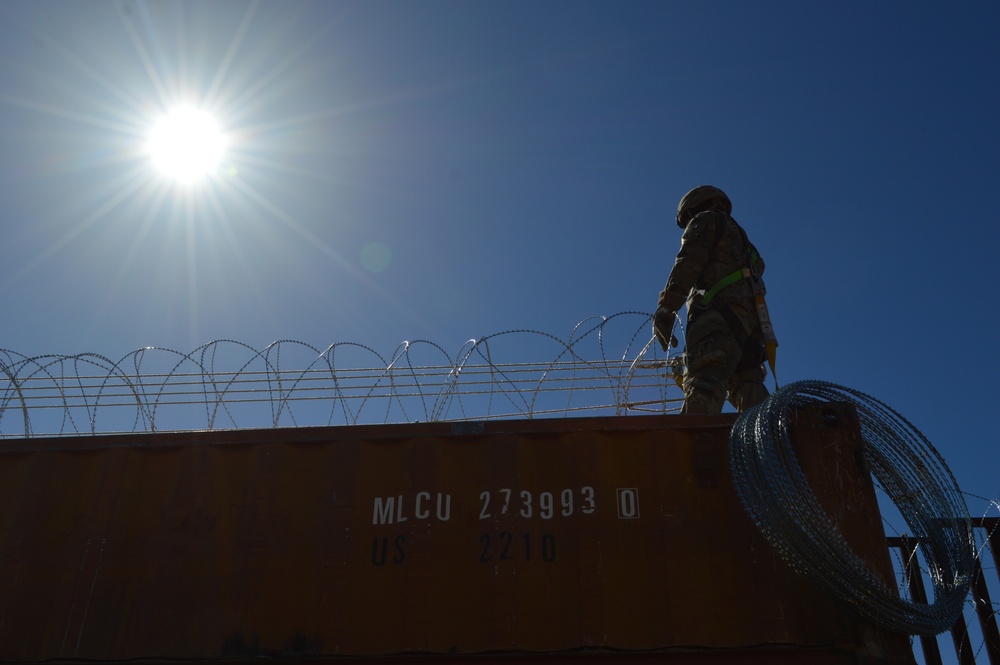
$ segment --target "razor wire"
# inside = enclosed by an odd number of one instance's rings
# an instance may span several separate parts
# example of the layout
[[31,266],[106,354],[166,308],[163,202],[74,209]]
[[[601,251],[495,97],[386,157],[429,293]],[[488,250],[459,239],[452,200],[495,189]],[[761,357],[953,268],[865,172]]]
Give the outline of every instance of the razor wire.
[[[990,498],[963,491],[967,504],[971,500],[980,505],[979,517],[972,516],[973,531],[978,535],[976,555],[978,570],[972,584],[972,592],[966,599],[963,616],[950,629],[950,640],[940,636],[919,635],[919,645],[911,634],[911,644],[925,655],[926,662],[935,662],[934,654],[954,650],[958,662],[978,662],[981,655],[985,654],[990,663],[999,662],[995,657],[1000,651],[1000,636],[997,632],[997,624],[1000,617],[1000,565],[1000,497]],[[911,536],[905,526],[897,523],[898,515],[887,516],[884,511],[882,517],[883,527],[888,537],[889,549],[900,593],[918,603],[924,603],[925,590],[931,582],[933,571],[923,559],[917,547],[918,541]],[[928,660],[927,651],[933,653]]]
[[398,423],[677,412],[684,397],[671,375],[679,373],[683,358],[652,343],[649,313],[626,312],[588,318],[576,323],[566,339],[531,329],[508,330],[465,342],[454,355],[430,340],[404,341],[387,356],[358,342],[337,342],[321,348],[296,340],[277,340],[260,350],[237,340],[215,340],[187,353],[156,347],[142,347],[115,361],[99,354],[25,356],[0,348],[0,439],[113,433]]
[[[784,561],[834,596],[854,606],[864,616],[887,628],[906,633],[932,635],[948,630],[961,615],[973,575],[976,547],[971,522],[962,493],[943,459],[926,438],[902,416],[878,400],[855,390],[820,381],[802,381],[783,387],[763,403],[739,416],[730,436],[730,469],[739,497],[754,523]],[[917,542],[930,572],[934,601],[929,604],[915,603],[903,597],[854,553],[833,521],[821,507],[795,457],[788,434],[789,421],[795,409],[811,402],[852,404],[858,413],[866,461],[878,486],[893,501]]]

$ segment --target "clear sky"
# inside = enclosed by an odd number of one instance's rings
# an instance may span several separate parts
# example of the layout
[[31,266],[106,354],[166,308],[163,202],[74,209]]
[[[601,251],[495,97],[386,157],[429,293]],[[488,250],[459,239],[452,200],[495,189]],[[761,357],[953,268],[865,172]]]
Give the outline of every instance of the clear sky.
[[[403,340],[427,339],[455,351],[468,339],[520,327],[564,337],[584,317],[653,309],[680,242],[673,218],[679,197],[694,185],[714,184],[728,191],[737,217],[766,258],[770,309],[779,339],[778,380],[822,379],[870,393],[908,417],[940,449],[964,490],[991,498],[1000,495],[995,406],[998,369],[995,270],[999,233],[992,209],[1000,172],[999,3],[656,1],[238,1],[188,2],[4,0],[0,3],[0,347],[25,355],[93,352],[117,359],[142,346],[160,346],[186,352],[215,339],[237,339],[259,349],[277,339],[297,339],[321,348],[338,341],[360,342],[388,354]],[[183,103],[212,113],[228,141],[221,161],[205,179],[179,185],[157,171],[145,149],[158,118]]]

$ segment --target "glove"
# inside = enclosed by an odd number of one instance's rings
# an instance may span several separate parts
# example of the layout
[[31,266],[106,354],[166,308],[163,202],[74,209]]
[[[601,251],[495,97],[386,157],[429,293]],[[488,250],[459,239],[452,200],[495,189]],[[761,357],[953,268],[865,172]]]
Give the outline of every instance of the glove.
[[668,345],[674,347],[678,347],[678,341],[672,332],[676,317],[675,312],[662,307],[657,310],[653,316],[653,333],[664,351],[668,351]]

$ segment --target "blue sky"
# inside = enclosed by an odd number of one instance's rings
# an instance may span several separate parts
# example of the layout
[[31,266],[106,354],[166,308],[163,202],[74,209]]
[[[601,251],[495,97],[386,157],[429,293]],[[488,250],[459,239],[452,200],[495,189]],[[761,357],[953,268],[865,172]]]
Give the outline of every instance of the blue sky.
[[[427,339],[455,351],[468,339],[521,327],[567,337],[576,322],[594,315],[653,310],[680,241],[673,217],[679,196],[698,183],[721,186],[766,261],[770,309],[780,341],[778,380],[823,379],[872,394],[910,419],[940,449],[964,490],[988,497],[1000,496],[994,405],[997,364],[994,269],[999,233],[991,211],[1000,151],[996,3],[606,2],[563,1],[393,2],[102,2],[6,1],[0,4],[0,234],[4,251],[0,269],[0,347],[25,355],[94,352],[116,359],[144,345],[187,351],[216,339],[236,339],[258,348],[278,339],[300,339],[321,348],[338,341],[357,341],[389,354],[402,340]],[[153,173],[142,147],[157,116],[183,101],[212,110],[231,140],[217,176],[188,188],[170,185]]]

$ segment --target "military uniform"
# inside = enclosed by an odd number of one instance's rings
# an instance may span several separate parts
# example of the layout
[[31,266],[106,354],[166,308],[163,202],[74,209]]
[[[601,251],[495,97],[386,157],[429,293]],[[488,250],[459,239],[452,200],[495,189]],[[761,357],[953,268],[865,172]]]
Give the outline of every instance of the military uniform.
[[730,215],[731,205],[721,190],[714,190],[721,195],[720,204],[708,203],[709,210],[697,211],[687,220],[679,209],[678,222],[684,229],[680,249],[664,289],[660,294],[658,307],[675,313],[686,302],[688,309],[688,323],[686,329],[686,367],[684,381],[685,402],[681,413],[719,413],[726,398],[740,412],[763,401],[769,395],[764,383],[764,344],[754,302],[754,288],[763,289],[762,275],[765,264],[743,230]]

